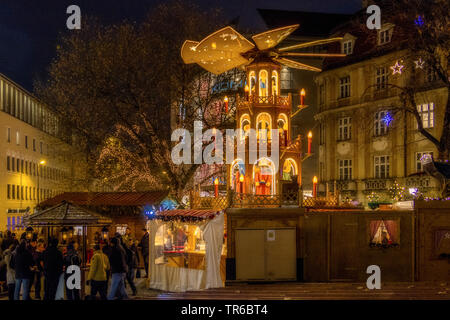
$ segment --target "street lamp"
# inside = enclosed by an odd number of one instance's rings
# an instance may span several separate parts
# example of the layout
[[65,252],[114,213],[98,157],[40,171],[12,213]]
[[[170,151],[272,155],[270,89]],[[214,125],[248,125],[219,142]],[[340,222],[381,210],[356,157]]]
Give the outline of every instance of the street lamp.
[[41,169],[40,171],[40,166],[42,166],[46,164],[46,162],[45,160],[41,160],[38,164],[37,169],[37,195],[38,205],[40,202],[40,187],[39,185],[40,175]]

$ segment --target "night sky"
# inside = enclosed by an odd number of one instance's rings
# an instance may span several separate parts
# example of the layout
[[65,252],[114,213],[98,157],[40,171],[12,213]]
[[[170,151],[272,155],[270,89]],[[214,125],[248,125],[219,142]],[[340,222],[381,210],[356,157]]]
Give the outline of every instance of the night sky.
[[[80,6],[82,14],[99,16],[106,24],[119,22],[125,19],[139,22],[154,5],[164,1],[158,0],[20,0],[0,0],[0,68],[0,72],[11,78],[27,89],[31,91],[33,79],[45,77],[46,68],[54,56],[58,34],[66,29],[66,8],[73,3]],[[253,29],[255,32],[264,30],[265,26],[257,13],[256,8],[325,12],[334,13],[353,13],[361,8],[361,0],[227,0],[196,0],[199,6],[205,8],[209,5],[222,7],[230,20],[240,15],[240,27]]]

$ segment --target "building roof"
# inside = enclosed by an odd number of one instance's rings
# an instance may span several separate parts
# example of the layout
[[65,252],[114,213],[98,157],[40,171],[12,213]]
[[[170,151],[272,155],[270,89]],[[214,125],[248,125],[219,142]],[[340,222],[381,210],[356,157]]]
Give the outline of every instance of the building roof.
[[209,219],[213,218],[221,212],[221,210],[204,210],[184,209],[177,209],[173,210],[169,210],[160,212],[154,216],[155,218],[164,220],[187,219],[202,220]]
[[164,191],[131,192],[66,192],[44,201],[39,204],[39,207],[46,207],[55,205],[65,201],[81,206],[137,206],[154,205],[158,204],[168,196],[168,190]]
[[353,15],[345,14],[323,13],[315,12],[293,11],[280,10],[262,9],[256,9],[264,21],[267,27],[271,29],[294,24],[300,24],[300,27],[292,33],[292,36],[305,37],[326,37],[330,34],[332,29],[350,19]]
[[47,209],[38,212],[24,218],[25,224],[27,225],[42,226],[69,225],[73,226],[76,225],[107,225],[112,223],[111,219],[94,212],[68,202],[64,201],[56,205]]

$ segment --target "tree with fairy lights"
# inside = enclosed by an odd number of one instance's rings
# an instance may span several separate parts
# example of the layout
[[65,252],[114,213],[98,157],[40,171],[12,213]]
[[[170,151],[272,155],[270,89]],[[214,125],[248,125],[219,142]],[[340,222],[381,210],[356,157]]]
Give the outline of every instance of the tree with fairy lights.
[[[36,83],[36,93],[54,112],[67,120],[73,130],[80,138],[80,145],[84,146],[92,178],[100,187],[117,191],[169,190],[171,197],[179,203],[193,185],[193,178],[200,165],[195,163],[175,165],[171,158],[172,141],[171,134],[175,128],[183,128],[193,133],[194,121],[201,121],[204,131],[214,128],[222,131],[228,128],[234,128],[233,114],[224,112],[222,97],[212,89],[217,79],[199,67],[183,63],[179,53],[185,39],[201,38],[226,23],[219,9],[202,10],[196,5],[188,1],[175,0],[163,2],[150,11],[147,18],[142,23],[123,22],[113,25],[104,25],[95,18],[87,17],[80,31],[63,34],[59,41],[56,58],[49,67],[48,81]],[[229,110],[233,110],[234,99],[230,98]],[[203,141],[202,150],[211,142]]]
[[400,186],[397,181],[394,181],[393,185],[388,189],[390,197],[394,202],[397,202],[403,200],[405,196],[405,188]]

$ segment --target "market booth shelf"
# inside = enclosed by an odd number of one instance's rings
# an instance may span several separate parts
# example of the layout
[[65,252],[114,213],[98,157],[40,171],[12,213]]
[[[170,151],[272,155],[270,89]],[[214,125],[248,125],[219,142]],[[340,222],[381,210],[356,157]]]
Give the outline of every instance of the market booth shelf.
[[158,212],[146,223],[150,236],[149,287],[155,289],[176,292],[195,291],[212,288],[224,287],[224,279],[226,247],[224,243],[224,212],[220,210],[204,210],[179,209]]

